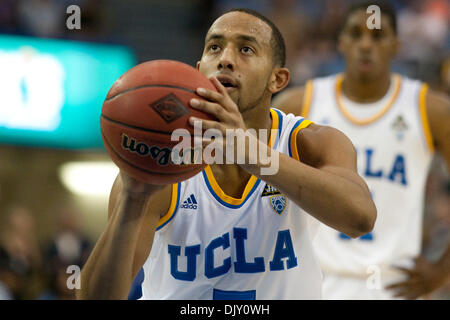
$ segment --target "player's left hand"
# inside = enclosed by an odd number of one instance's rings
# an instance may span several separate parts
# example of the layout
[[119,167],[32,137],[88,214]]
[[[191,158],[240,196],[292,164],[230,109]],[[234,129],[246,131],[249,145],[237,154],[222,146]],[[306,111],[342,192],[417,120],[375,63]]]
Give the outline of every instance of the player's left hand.
[[409,299],[416,299],[427,295],[433,292],[443,285],[445,281],[447,272],[440,267],[440,266],[429,261],[424,256],[420,256],[415,259],[415,266],[411,269],[395,267],[409,277],[404,281],[387,286],[386,289],[395,291],[394,297]]

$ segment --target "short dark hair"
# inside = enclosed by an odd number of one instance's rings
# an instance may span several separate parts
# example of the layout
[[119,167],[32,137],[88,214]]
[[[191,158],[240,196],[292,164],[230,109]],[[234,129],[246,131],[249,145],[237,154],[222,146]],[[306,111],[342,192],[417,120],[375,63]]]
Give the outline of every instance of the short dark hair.
[[283,37],[281,33],[274,23],[268,18],[254,10],[246,8],[235,8],[225,12],[223,15],[233,12],[242,12],[253,16],[261,20],[266,23],[270,27],[272,31],[271,40],[271,46],[273,51],[273,55],[274,63],[284,67],[286,62],[286,48],[285,43]]
[[347,10],[344,16],[343,23],[342,22],[341,33],[345,26],[350,15],[356,11],[363,9],[366,11],[368,7],[372,5],[376,5],[380,8],[381,14],[389,17],[394,34],[397,34],[397,18],[395,8],[391,4],[386,1],[377,1],[374,0],[370,1],[366,1],[353,3]]

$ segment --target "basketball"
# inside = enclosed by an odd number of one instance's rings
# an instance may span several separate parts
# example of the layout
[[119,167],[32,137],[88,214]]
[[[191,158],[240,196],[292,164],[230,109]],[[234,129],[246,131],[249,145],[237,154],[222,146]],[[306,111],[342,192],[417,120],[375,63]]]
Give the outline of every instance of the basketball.
[[176,129],[183,128],[189,131],[193,142],[194,128],[187,122],[190,116],[211,120],[216,119],[210,115],[190,107],[189,102],[192,98],[203,99],[194,92],[199,87],[216,91],[214,86],[207,77],[191,66],[177,61],[165,60],[154,60],[139,64],[126,72],[111,87],[103,103],[100,123],[103,142],[106,149],[113,162],[123,171],[132,177],[140,181],[152,184],[170,184],[182,181],[191,177],[203,170],[206,164],[174,164],[171,159],[172,148],[181,141],[171,141],[172,132]]

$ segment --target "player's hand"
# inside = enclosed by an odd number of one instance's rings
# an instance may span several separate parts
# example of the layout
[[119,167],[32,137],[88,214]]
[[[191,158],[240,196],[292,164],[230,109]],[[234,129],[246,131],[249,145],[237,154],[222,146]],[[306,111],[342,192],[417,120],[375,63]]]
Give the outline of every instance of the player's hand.
[[203,130],[213,128],[221,131],[225,137],[226,129],[241,129],[246,130],[246,126],[238,107],[228,94],[227,90],[220,82],[217,78],[213,76],[210,79],[213,84],[216,88],[217,92],[203,88],[197,88],[196,93],[200,96],[206,99],[206,101],[198,99],[191,99],[190,104],[193,108],[197,109],[215,116],[219,120],[217,121],[200,119],[195,117],[190,117],[190,122],[193,126],[194,121],[202,121]]
[[404,281],[387,286],[386,289],[395,291],[394,296],[407,299],[417,299],[433,292],[442,286],[445,282],[448,271],[444,270],[437,264],[432,263],[422,256],[415,259],[415,266],[411,269],[395,267],[409,277]]
[[135,179],[130,176],[124,172],[120,170],[120,178],[122,185],[122,190],[129,194],[129,195],[138,197],[140,196],[147,197],[154,194],[163,189],[166,185],[160,185],[148,184]]
[[[247,128],[238,107],[229,95],[226,88],[222,84],[216,77],[211,77],[210,80],[216,88],[218,92],[199,87],[195,92],[206,100],[195,99],[191,99],[190,105],[194,108],[210,114],[216,117],[217,121],[200,119],[196,117],[189,117],[190,124],[193,125],[197,121],[201,121],[203,130],[214,129],[219,131],[221,135],[220,137],[214,137],[215,145],[216,143],[222,147],[223,155],[224,157],[228,157],[227,147],[235,149],[233,151],[234,159],[226,159],[235,162],[238,152],[243,152],[244,156],[247,156],[248,152],[236,149],[237,144],[232,141],[227,142],[225,138],[228,130],[233,130],[236,135],[246,134]],[[209,144],[214,140],[205,137],[201,137],[203,149]],[[203,159],[209,163],[214,160]],[[225,162],[225,158],[221,159],[214,159]]]

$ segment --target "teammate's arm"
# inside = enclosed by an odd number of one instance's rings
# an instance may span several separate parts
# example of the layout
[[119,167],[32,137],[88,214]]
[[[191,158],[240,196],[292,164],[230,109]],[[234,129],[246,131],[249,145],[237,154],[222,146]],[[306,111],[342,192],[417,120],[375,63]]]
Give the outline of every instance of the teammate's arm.
[[430,129],[434,144],[437,150],[446,162],[448,172],[450,168],[450,99],[446,95],[430,90],[427,95],[426,100],[427,111]]
[[77,294],[77,299],[126,299],[133,280],[144,263],[150,251],[158,220],[168,210],[171,192],[170,186],[156,186],[141,183],[121,173],[116,179],[111,191],[108,209],[108,221],[107,226],[94,248],[81,273],[81,287]]
[[304,87],[295,87],[286,89],[281,92],[274,98],[272,102],[272,106],[283,111],[283,112],[287,114],[292,113],[295,115],[301,115],[302,111],[305,89]]

